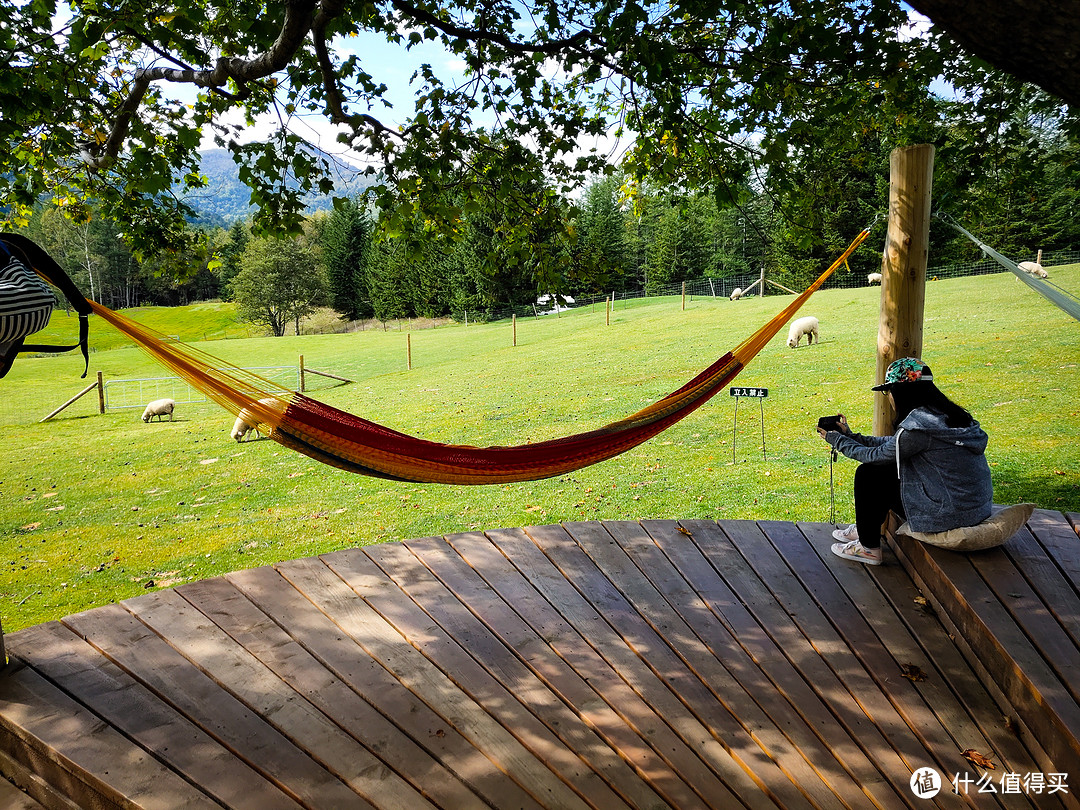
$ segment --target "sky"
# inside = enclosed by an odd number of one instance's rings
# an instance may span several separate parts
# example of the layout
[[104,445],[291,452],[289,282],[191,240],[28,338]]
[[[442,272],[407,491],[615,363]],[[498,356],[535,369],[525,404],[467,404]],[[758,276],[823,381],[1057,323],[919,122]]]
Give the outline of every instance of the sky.
[[[391,107],[353,108],[356,112],[368,112],[388,126],[403,125],[415,109],[415,94],[422,80],[412,81],[412,77],[422,64],[428,64],[447,86],[454,86],[465,82],[464,62],[437,42],[425,41],[409,49],[401,45],[387,42],[384,35],[365,31],[356,37],[335,40],[332,47],[341,61],[356,53],[362,65],[376,80],[387,85],[385,96]],[[366,165],[364,156],[349,152],[345,146],[336,140],[339,129],[319,114],[291,121],[290,128],[329,154],[338,156],[359,166]],[[268,133],[278,126],[277,117],[266,116],[253,127],[245,127],[242,140],[264,139]],[[592,139],[582,143],[582,151],[593,149],[610,151],[618,144],[613,137]],[[479,125],[491,127],[497,122],[493,114],[485,118],[482,112],[474,111],[472,120]],[[202,146],[204,150],[215,148],[211,133],[207,133]],[[243,124],[242,116],[238,114],[229,123]]]
[[[357,107],[355,111],[369,113],[388,126],[402,125],[414,110],[417,84],[411,84],[412,76],[422,64],[427,63],[447,83],[464,81],[464,64],[459,58],[445,50],[439,43],[424,42],[408,50],[400,45],[390,43],[380,34],[366,32],[357,37],[345,40],[338,38],[334,43],[334,51],[342,61],[354,53],[359,56],[362,64],[372,75],[376,81],[387,85],[385,98],[391,106],[377,106],[369,110]],[[320,114],[292,121],[292,129],[326,152],[362,163],[363,157],[351,154],[336,140],[339,130]],[[251,128],[245,127],[241,140],[248,141],[261,139],[278,125],[277,117],[267,116]],[[215,148],[211,133],[207,133],[203,143],[203,150]],[[242,116],[238,115],[230,123],[242,123]]]

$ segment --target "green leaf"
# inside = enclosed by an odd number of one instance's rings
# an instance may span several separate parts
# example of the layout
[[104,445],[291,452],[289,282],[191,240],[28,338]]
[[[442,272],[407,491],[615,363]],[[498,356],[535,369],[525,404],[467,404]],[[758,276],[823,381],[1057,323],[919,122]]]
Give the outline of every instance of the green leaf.
[[102,40],[97,42],[93,45],[85,47],[79,54],[81,59],[89,61],[95,61],[103,59],[109,52],[109,47],[108,43]]

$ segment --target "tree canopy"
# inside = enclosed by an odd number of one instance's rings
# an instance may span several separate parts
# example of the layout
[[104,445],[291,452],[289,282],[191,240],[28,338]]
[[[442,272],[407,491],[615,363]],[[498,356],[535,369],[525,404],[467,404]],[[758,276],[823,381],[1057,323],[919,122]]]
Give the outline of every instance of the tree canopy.
[[[599,0],[373,0],[286,0],[272,4],[242,0],[191,0],[186,3],[79,0],[61,8],[51,0],[26,0],[0,6],[0,134],[0,203],[9,226],[25,221],[29,208],[44,198],[77,221],[88,217],[88,202],[117,224],[138,255],[181,246],[191,238],[183,192],[205,186],[198,155],[206,134],[232,154],[257,206],[257,232],[298,233],[307,191],[331,191],[340,165],[305,142],[295,122],[317,115],[339,127],[341,145],[366,158],[386,228],[397,233],[422,210],[426,228],[460,234],[467,217],[497,206],[499,235],[508,247],[555,222],[536,222],[558,209],[536,204],[538,182],[562,192],[614,166],[611,154],[586,148],[591,139],[621,138],[622,167],[636,177],[681,188],[709,190],[721,204],[740,204],[765,183],[779,195],[802,184],[806,168],[832,149],[850,149],[860,133],[887,131],[892,145],[915,142],[942,113],[928,88],[942,77],[960,89],[968,117],[996,136],[993,106],[1031,92],[960,52],[944,31],[917,37],[899,0],[756,0],[746,3],[687,0],[664,4]],[[412,83],[414,106],[400,126],[372,112],[389,91],[377,65],[344,46],[376,37],[403,49],[436,42],[464,66],[459,80],[449,82],[430,65],[421,65]],[[225,116],[240,110],[248,124],[269,113],[280,123],[263,141],[247,141]],[[967,26],[977,26],[985,10],[1017,7],[1015,0],[985,0]],[[944,3],[914,3],[934,16]]]

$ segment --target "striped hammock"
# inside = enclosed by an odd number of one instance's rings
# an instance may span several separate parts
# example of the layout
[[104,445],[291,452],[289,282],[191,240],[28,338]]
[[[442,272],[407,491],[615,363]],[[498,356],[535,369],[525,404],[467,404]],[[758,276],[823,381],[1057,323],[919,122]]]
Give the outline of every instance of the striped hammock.
[[751,336],[676,391],[623,419],[600,428],[563,438],[516,446],[479,447],[443,444],[409,436],[319,402],[150,329],[91,301],[92,310],[164,365],[215,402],[251,423],[259,422],[261,430],[283,446],[340,469],[391,480],[451,484],[494,484],[536,480],[567,473],[618,455],[650,439],[697,409],[727,385],[786,324],[816,290],[841,266],[869,234],[869,228],[861,232],[838,259],[815,282]]

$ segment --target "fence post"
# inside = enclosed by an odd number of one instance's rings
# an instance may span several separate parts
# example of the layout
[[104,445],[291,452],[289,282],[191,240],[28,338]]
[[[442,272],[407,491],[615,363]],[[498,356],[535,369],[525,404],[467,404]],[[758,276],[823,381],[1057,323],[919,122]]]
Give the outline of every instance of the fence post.
[[1042,249],[1038,249],[1036,263],[1040,265],[1042,264],[1042,253],[1043,253]]
[[299,358],[300,392],[302,393],[306,390],[305,386],[306,382],[305,377],[305,373],[304,356],[301,354]]
[[513,342],[513,346],[516,347],[516,314],[512,314],[512,326]]
[[99,370],[97,373],[98,401],[99,407],[99,414],[105,414],[105,402],[103,380],[103,373]]
[[685,280],[682,284],[682,300],[681,307],[682,311],[685,311],[686,297],[686,284]]
[[407,370],[411,370],[412,366],[411,357],[411,332],[407,334]]
[[[882,283],[877,350],[876,384],[880,384],[890,363],[902,357],[922,358],[923,328],[934,156],[934,145],[914,145],[893,150],[890,159],[890,184],[888,228],[882,266]],[[891,434],[895,412],[886,395],[882,392],[875,398],[874,433],[879,436]]]
[[606,307],[606,325],[610,325],[611,301],[610,297],[605,299]]
[[765,285],[765,266],[763,265],[761,269],[760,281],[759,294],[763,298],[766,294]]

